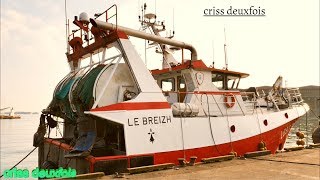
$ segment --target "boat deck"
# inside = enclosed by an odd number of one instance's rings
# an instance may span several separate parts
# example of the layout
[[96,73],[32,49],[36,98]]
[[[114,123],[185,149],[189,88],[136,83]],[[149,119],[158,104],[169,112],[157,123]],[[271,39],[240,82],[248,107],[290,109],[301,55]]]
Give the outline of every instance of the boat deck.
[[[320,148],[315,148],[313,149],[304,149],[299,151],[283,152],[273,155],[261,156],[253,158],[241,159],[235,159],[228,161],[206,164],[200,164],[193,166],[189,166],[159,171],[130,175],[125,174],[124,177],[131,179],[287,179],[318,179],[320,176]],[[114,175],[101,177],[101,179],[113,179]]]

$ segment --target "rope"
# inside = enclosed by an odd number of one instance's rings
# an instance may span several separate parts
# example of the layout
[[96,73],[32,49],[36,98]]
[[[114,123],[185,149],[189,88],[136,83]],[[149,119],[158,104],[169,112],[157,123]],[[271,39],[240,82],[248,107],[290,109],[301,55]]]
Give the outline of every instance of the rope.
[[222,154],[219,150],[217,146],[214,138],[212,129],[211,124],[210,108],[209,105],[208,96],[209,95],[205,94],[207,99],[208,114],[208,116],[210,131],[211,137],[214,143],[214,146],[217,151],[219,154],[219,155],[223,155]]
[[66,163],[64,167],[65,168],[67,168],[69,164],[72,159],[70,158]]
[[51,129],[49,125],[47,123],[48,133],[48,137],[46,138],[50,138]]
[[63,137],[62,133],[59,126],[56,127],[56,128],[58,131],[61,137]]
[[[182,144],[183,148],[184,158],[186,158],[185,150],[184,137],[183,127],[182,120],[182,115],[183,114],[179,113],[180,117],[180,126],[181,130]],[[178,93],[178,99],[180,103],[180,94],[180,93]],[[179,112],[181,109],[181,107],[179,102]]]
[[256,117],[259,129],[260,135],[259,133],[260,141],[263,141],[262,134],[262,132],[259,120],[257,109],[253,110],[256,112]]
[[317,119],[320,119],[320,116],[316,115],[316,114],[310,107],[310,110],[314,115]]
[[[51,143],[49,144],[48,152],[46,157],[46,160],[48,160],[49,154],[51,149]],[[52,142],[52,141],[51,141]]]
[[[302,106],[304,109],[306,113],[305,115],[306,119],[305,118],[306,124],[305,130],[306,132],[306,144],[308,147],[308,112],[304,106]],[[311,108],[309,108],[312,112],[313,112]]]
[[[22,161],[28,157],[31,153],[35,151],[36,148],[37,150],[37,147],[34,148],[23,158],[11,168],[9,169],[11,170],[21,163]],[[3,173],[0,177],[1,179],[4,175]]]
[[287,161],[278,160],[266,159],[262,159],[253,157],[248,159],[260,160],[265,161],[280,162],[287,163],[298,164],[309,165],[320,166],[320,164],[305,163],[301,162],[297,162]]
[[62,143],[61,140],[58,148],[58,154],[57,163],[55,164],[59,165],[60,157],[61,145]]
[[306,134],[306,144],[308,147],[308,113],[304,106],[303,107],[305,110],[306,114],[305,118],[306,117],[305,119],[306,123],[306,128],[305,126]]
[[230,123],[228,117],[228,108],[226,108],[226,117],[228,125],[228,129],[230,141],[230,145],[232,150],[233,153],[234,151],[233,144],[230,130]]

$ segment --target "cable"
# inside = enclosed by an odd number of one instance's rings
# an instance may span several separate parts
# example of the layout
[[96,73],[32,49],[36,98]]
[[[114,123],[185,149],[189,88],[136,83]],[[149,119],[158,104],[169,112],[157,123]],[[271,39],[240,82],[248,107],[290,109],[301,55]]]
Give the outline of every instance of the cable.
[[256,112],[256,117],[259,129],[260,132],[259,137],[260,135],[260,140],[263,141],[262,134],[262,132],[259,119],[257,110],[256,107],[254,111]]
[[66,163],[64,167],[65,168],[67,168],[69,164],[72,159],[70,158]]
[[306,114],[305,118],[306,116],[305,120],[306,124],[305,131],[306,129],[306,144],[308,147],[308,113],[305,107],[303,106],[302,106],[304,109],[306,113],[305,116]]
[[63,137],[62,133],[58,125],[56,128],[58,131],[61,137]]
[[[182,144],[183,148],[184,158],[186,159],[185,147],[184,140],[183,123],[182,125],[182,113],[181,112],[179,113],[180,117],[180,126],[181,130]],[[180,102],[180,94],[178,91],[178,101]],[[179,112],[181,109],[181,107],[179,102]]]
[[309,165],[320,166],[320,164],[305,163],[301,162],[296,162],[286,161],[278,160],[266,159],[262,159],[253,157],[251,158],[247,158],[250,159],[258,160],[267,161],[280,162],[287,163],[298,164]]
[[314,115],[317,119],[320,119],[320,116],[316,115],[316,114],[310,107],[310,110]]
[[[38,148],[36,147],[33,149],[23,158],[11,168],[9,169],[11,170],[21,163],[24,159],[26,159],[33,151],[34,153],[35,148],[36,149]],[[4,175],[3,173],[0,177],[1,179]]]
[[[232,151],[230,152],[235,152],[233,146],[233,144],[231,134],[229,129],[228,133],[229,131],[230,144]],[[228,125],[228,129],[230,127],[230,123],[228,117],[228,108],[226,108],[226,117]]]
[[208,118],[209,122],[210,132],[212,139],[214,143],[214,146],[217,151],[220,155],[223,155],[219,150],[216,144],[213,134],[212,128],[211,125],[212,127],[210,115],[210,110],[208,98],[208,95],[205,93],[207,100],[208,114]]

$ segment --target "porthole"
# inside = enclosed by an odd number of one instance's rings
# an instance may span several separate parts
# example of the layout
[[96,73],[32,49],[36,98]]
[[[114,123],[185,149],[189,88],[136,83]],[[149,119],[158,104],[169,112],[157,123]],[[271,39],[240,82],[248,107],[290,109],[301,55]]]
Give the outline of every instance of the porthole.
[[268,122],[266,118],[263,122],[266,127],[268,124]]
[[231,132],[235,132],[235,126],[233,124],[230,128]]

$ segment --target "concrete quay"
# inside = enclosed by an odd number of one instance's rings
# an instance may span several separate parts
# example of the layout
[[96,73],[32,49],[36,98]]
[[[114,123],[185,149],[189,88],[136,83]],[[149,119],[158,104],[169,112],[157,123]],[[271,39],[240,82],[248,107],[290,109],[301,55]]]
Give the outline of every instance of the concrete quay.
[[249,158],[236,158],[227,161],[203,164],[205,163],[199,163],[194,166],[179,167],[177,166],[170,169],[137,174],[129,174],[104,176],[97,179],[113,179],[117,177],[128,179],[175,179],[238,179],[283,179],[287,180],[300,179],[313,179],[320,180],[320,148],[315,148],[313,149],[306,149],[288,152],[281,152],[276,154]]

